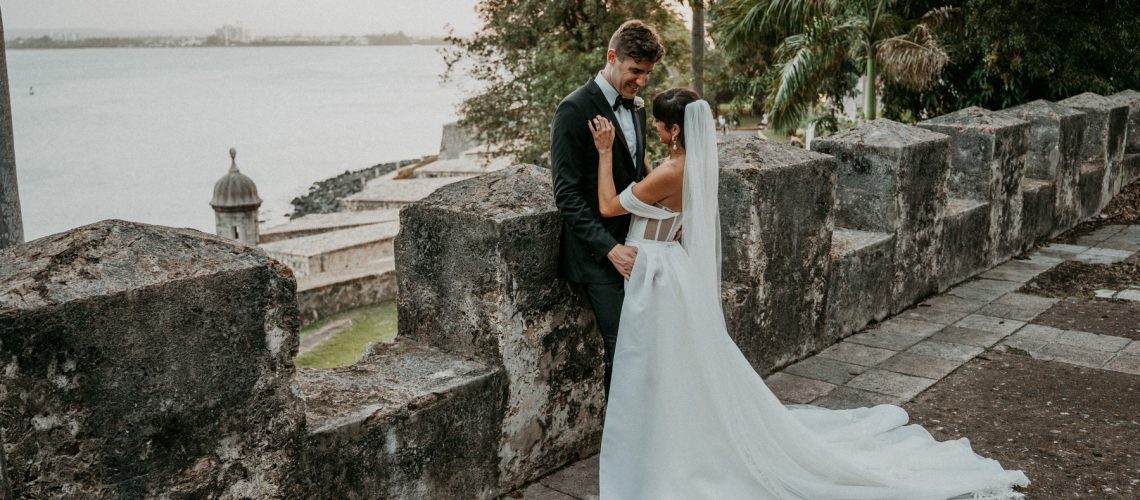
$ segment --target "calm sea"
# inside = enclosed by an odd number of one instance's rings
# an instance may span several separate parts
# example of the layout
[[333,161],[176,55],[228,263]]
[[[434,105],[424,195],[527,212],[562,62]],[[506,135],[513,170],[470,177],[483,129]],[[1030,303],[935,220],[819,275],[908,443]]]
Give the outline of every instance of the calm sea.
[[452,120],[464,89],[438,81],[445,65],[434,47],[402,46],[398,47],[313,47],[152,49],[18,50],[7,52],[13,111],[18,178],[26,236],[29,240],[107,218],[117,218],[213,232],[213,213],[209,205],[213,183],[229,169],[228,148],[237,147],[239,168],[256,182],[262,199],[261,218],[269,224],[285,220],[291,198],[306,191],[312,182],[382,162],[413,158],[438,152],[442,124]]

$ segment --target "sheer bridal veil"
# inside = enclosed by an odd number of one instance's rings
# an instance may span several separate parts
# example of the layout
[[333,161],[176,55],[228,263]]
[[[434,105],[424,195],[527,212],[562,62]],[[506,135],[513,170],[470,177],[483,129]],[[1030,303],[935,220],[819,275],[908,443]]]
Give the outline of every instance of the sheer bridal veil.
[[700,293],[712,293],[719,300],[721,293],[721,241],[718,197],[719,165],[714,123],[710,107],[706,100],[698,100],[686,105],[684,120],[684,140],[686,148],[685,169],[683,180],[683,224],[682,245],[691,260],[698,282]]

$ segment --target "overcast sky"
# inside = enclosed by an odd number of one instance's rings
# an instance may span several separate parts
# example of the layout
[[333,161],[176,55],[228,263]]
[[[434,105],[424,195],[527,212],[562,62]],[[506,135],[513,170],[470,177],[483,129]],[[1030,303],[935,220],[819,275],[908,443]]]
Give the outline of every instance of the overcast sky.
[[211,32],[222,25],[240,22],[247,28],[263,34],[360,34],[402,31],[416,36],[443,35],[446,23],[454,26],[459,34],[468,34],[476,30],[479,24],[475,9],[478,0],[4,0],[2,6],[3,23],[6,30],[66,30],[89,29],[121,31],[194,31]]

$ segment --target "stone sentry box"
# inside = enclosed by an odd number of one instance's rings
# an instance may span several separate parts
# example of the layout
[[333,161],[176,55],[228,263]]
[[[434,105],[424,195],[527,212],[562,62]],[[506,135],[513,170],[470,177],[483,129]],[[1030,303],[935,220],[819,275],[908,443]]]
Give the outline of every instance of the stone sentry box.
[[1111,199],[1123,186],[1119,172],[1124,153],[1124,144],[1129,116],[1129,107],[1121,102],[1093,93],[1085,93],[1062,100],[1057,103],[1085,113],[1085,127],[1079,161],[1081,178],[1080,185],[1082,201],[1082,219],[1088,218],[1106,206]]
[[[1041,230],[1049,231],[1048,235],[1054,235],[1075,226],[1081,218],[1080,179],[1080,161],[1085,122],[1085,114],[1074,109],[1044,100],[1039,100],[1003,110],[999,113],[1026,121],[1031,125],[1026,159],[1025,178],[1047,181],[1053,186],[1053,208],[1050,229],[1042,229],[1043,221],[1037,220],[1037,224],[1032,224],[1030,217],[1026,217],[1029,226],[1038,225],[1035,236],[1041,236]],[[1044,213],[1045,208],[1037,206],[1039,219]],[[1034,238],[1026,234],[1027,241],[1032,242]]]
[[602,387],[601,342],[588,307],[559,276],[557,255],[562,221],[554,202],[549,170],[522,164],[440,189],[427,198],[401,211],[401,231],[395,242],[398,291],[399,335],[502,369],[506,375],[504,413],[497,434],[497,475],[502,486],[518,486],[575,459],[598,451],[604,395]]
[[950,136],[951,160],[948,186],[950,198],[977,200],[989,203],[989,228],[986,240],[987,266],[991,266],[1021,251],[1022,245],[1021,221],[1023,200],[1022,187],[1029,136],[1029,124],[1022,120],[977,107],[971,107],[921,122],[917,126]]
[[719,195],[722,230],[722,280],[726,298],[737,297],[738,301],[725,301],[726,318],[732,329],[729,333],[758,373],[765,374],[827,346],[824,324],[833,221],[832,217],[835,180],[835,158],[751,137],[726,139],[719,147],[720,173]]
[[[834,155],[838,162],[838,181],[835,222],[838,227],[894,235],[893,264],[890,275],[889,310],[894,313],[905,309],[921,298],[937,291],[940,247],[942,243],[947,196],[946,183],[949,153],[949,140],[945,135],[879,118],[867,124],[819,139],[813,145],[817,151]],[[858,302],[843,295],[875,292],[852,286],[844,293],[832,287],[837,293],[828,300],[841,308]],[[834,275],[831,280],[845,280],[853,277]],[[882,311],[867,311],[876,317]]]

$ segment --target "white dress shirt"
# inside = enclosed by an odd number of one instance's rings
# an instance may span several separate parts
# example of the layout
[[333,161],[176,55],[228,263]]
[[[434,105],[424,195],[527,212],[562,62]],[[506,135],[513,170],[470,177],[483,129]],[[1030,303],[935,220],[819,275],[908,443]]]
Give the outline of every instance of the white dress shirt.
[[[633,111],[627,109],[623,106],[619,106],[614,112],[623,135],[635,167],[638,168],[636,157],[637,147],[637,141],[636,137],[637,131],[634,121]],[[620,94],[599,72],[595,79],[595,81],[602,91],[607,101],[611,106]]]

